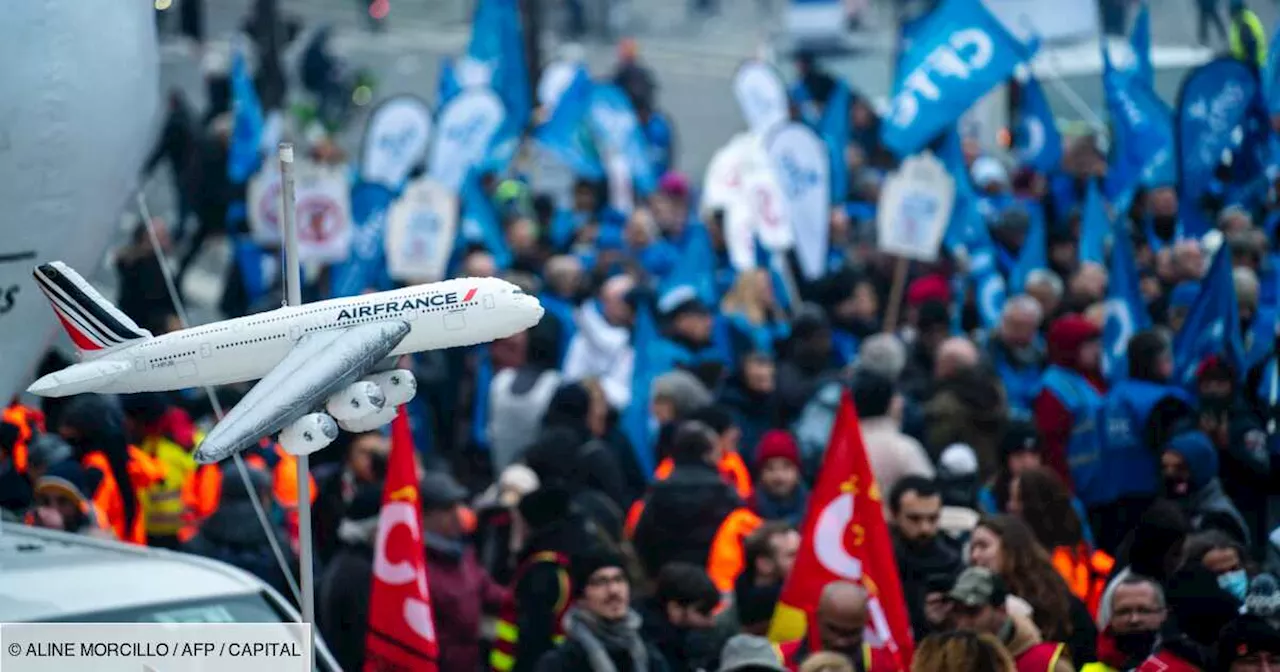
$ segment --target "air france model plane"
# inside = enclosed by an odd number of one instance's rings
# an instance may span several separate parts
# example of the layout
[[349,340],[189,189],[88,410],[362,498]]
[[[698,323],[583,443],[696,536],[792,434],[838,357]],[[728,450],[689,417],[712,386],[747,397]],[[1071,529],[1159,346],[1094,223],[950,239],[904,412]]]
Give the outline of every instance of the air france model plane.
[[54,262],[38,266],[33,275],[78,351],[81,362],[39,378],[27,391],[50,398],[85,393],[129,393],[173,390],[260,380],[196,448],[195,459],[203,464],[219,461],[279,431],[282,443],[303,447],[303,454],[325,447],[337,436],[337,428],[365,432],[392,420],[397,406],[410,400],[417,389],[411,371],[382,367],[387,358],[421,351],[474,345],[511,336],[536,325],[545,313],[538,300],[506,281],[494,278],[465,278],[289,307],[155,336],[135,324],[64,263]]

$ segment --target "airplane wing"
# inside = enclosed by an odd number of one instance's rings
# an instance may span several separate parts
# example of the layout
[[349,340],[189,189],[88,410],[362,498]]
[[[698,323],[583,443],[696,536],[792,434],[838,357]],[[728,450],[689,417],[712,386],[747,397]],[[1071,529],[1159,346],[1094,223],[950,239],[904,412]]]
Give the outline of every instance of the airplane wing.
[[391,352],[410,331],[409,323],[401,321],[388,321],[305,335],[299,339],[292,350],[234,406],[210,432],[194,453],[195,462],[202,464],[215,463],[247,448],[264,437],[275,433],[321,406],[328,397],[366,374]]

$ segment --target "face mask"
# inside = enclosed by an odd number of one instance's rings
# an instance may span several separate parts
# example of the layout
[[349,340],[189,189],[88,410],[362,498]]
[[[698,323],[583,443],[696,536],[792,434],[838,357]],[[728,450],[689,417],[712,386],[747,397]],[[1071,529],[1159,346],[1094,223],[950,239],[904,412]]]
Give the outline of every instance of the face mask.
[[1157,631],[1143,631],[1139,632],[1112,635],[1116,649],[1130,659],[1145,657],[1151,654],[1154,649]]
[[1220,588],[1234,596],[1238,600],[1243,601],[1246,596],[1248,588],[1248,578],[1246,572],[1242,569],[1231,571],[1218,576],[1217,581]]
[[1152,226],[1154,231],[1159,238],[1166,240],[1171,240],[1175,232],[1177,221],[1176,216],[1161,215],[1152,217]]

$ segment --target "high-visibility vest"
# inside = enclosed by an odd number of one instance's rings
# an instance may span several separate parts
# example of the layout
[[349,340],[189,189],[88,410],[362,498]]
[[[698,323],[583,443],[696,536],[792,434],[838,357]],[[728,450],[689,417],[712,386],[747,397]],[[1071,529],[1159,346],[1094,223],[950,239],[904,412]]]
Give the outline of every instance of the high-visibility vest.
[[[100,451],[92,451],[83,456],[81,463],[85,469],[95,469],[102,473],[102,477],[95,491],[90,496],[94,504],[104,515],[103,526],[112,530],[116,537],[122,541],[145,545],[147,540],[145,525],[145,516],[140,503],[137,503],[135,516],[132,525],[126,525],[124,496],[131,496],[138,500],[138,492],[123,492],[112,471],[106,456]],[[131,477],[135,468],[130,467]]]
[[1015,658],[1015,666],[1018,672],[1051,672],[1060,658],[1065,648],[1063,644],[1055,642],[1042,642],[1027,649]]
[[[1235,59],[1256,64],[1260,68],[1264,68],[1267,54],[1266,33],[1261,21],[1255,13],[1250,10],[1245,9],[1231,21],[1228,38],[1230,50]],[[1256,47],[1256,54],[1245,53],[1245,45],[1241,34],[1242,30],[1248,30]]]
[[[734,487],[739,497],[746,501],[750,500],[753,494],[753,487],[750,472],[739,454],[735,452],[725,451],[717,465],[717,469],[726,482]],[[674,470],[674,461],[670,458],[665,458],[654,471],[654,481],[665,480]]]
[[752,511],[744,508],[739,508],[730,513],[721,524],[713,538],[706,566],[707,573],[722,594],[731,592],[738,577],[745,568],[745,554],[743,546],[746,537],[757,530],[763,523],[762,519]]
[[1053,550],[1052,561],[1055,568],[1065,581],[1070,591],[1087,606],[1091,615],[1096,616],[1099,605],[1107,584],[1107,580],[1115,564],[1114,558],[1102,551],[1090,549],[1083,543],[1074,548],[1059,546]]
[[493,672],[508,672],[514,668],[519,638],[518,620],[519,616],[515,595],[516,588],[523,577],[531,568],[541,563],[555,564],[560,582],[559,598],[553,610],[554,616],[552,643],[557,645],[564,641],[564,617],[572,603],[572,588],[569,575],[569,558],[564,554],[553,551],[544,551],[530,555],[516,570],[512,583],[512,592],[500,609],[496,624],[496,637],[489,659],[489,669]]
[[141,499],[146,515],[146,527],[149,535],[162,536],[176,536],[183,526],[185,509],[182,494],[185,484],[195,471],[196,465],[190,451],[167,437],[156,435],[143,441],[139,449],[150,457],[154,462],[163,467],[163,475],[143,490]]
[[[198,529],[199,523],[216,511],[220,500],[222,487],[222,471],[219,465],[199,465],[192,475],[186,479],[181,488],[181,499],[184,507],[183,526],[178,533],[180,541],[186,541],[193,537]],[[272,452],[268,454],[275,466],[270,465],[267,458],[255,451],[242,454],[247,465],[271,474],[273,499],[286,509],[286,527],[292,539],[297,535],[297,460],[275,444],[271,444]],[[317,495],[317,486],[313,477],[309,477],[309,499],[313,505]]]
[[14,425],[18,431],[17,439],[13,448],[12,457],[14,468],[19,474],[25,474],[28,466],[28,444],[37,434],[45,431],[44,414],[39,410],[18,404],[14,404],[4,409],[0,416],[0,422]]

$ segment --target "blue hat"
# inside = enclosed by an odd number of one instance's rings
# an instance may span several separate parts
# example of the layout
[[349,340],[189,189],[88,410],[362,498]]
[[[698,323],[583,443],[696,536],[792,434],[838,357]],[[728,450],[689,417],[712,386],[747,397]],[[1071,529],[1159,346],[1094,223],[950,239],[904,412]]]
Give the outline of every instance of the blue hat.
[[1190,484],[1193,490],[1198,490],[1206,485],[1218,475],[1218,463],[1217,450],[1207,435],[1200,431],[1187,431],[1179,434],[1169,441],[1164,450],[1180,454],[1186,462],[1190,472],[1191,480]]
[[1197,281],[1183,281],[1174,287],[1170,295],[1169,304],[1169,308],[1184,308],[1189,307],[1193,304],[1201,289],[1201,284]]

